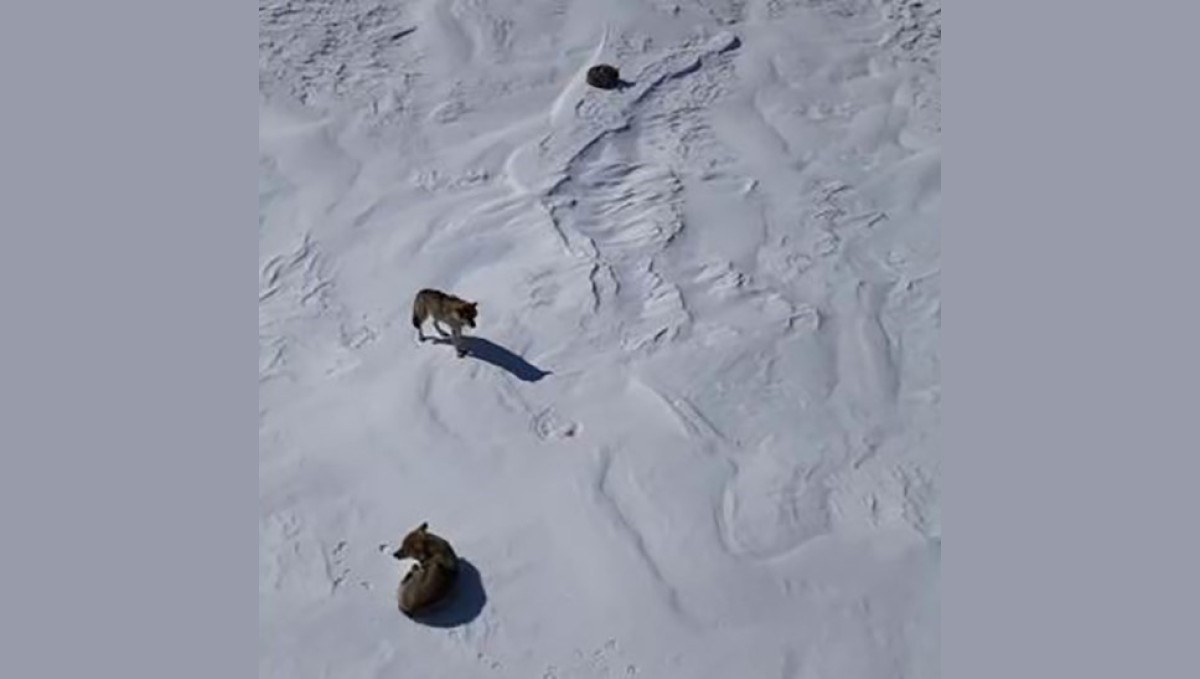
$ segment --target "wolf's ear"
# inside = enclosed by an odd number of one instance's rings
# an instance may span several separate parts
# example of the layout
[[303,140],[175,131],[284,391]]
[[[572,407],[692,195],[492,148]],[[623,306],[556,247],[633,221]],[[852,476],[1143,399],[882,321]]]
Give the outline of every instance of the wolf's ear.
[[474,310],[477,309],[478,305],[478,302],[473,302],[469,304],[470,308]]
[[424,533],[426,532],[428,527],[428,522],[424,522],[417,528],[417,532]]

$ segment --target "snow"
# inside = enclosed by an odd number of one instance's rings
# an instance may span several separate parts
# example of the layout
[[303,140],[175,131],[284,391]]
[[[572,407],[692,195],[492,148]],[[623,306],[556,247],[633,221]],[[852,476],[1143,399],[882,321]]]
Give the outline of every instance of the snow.
[[[260,75],[260,677],[679,677],[879,678],[939,676],[940,482],[939,419],[940,3],[875,0],[260,0]],[[481,590],[449,624],[422,625],[399,614],[394,592],[406,565],[389,556],[403,535],[425,520],[477,571]],[[418,343],[410,321],[412,296],[427,286],[480,302],[474,354],[459,360],[449,346]],[[601,92],[583,83],[588,66],[615,63],[631,88]]]

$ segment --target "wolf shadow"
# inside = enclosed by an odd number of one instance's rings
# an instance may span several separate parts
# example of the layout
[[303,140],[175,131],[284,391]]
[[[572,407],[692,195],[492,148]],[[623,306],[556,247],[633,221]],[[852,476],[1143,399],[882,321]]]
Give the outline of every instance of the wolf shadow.
[[[482,337],[464,335],[462,339],[467,355],[505,370],[520,380],[527,382],[536,382],[553,373],[541,369],[529,363],[525,359],[509,350]],[[436,344],[453,344],[452,340],[448,338],[430,338]]]
[[487,597],[479,571],[470,561],[460,557],[457,580],[448,598],[434,609],[422,614],[411,616],[414,621],[427,626],[441,628],[450,628],[465,625],[479,616],[487,602]]

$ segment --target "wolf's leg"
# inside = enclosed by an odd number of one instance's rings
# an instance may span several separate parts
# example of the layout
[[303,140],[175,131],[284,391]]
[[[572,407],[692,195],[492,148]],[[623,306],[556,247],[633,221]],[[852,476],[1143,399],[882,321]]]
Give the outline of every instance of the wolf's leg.
[[460,327],[456,325],[455,326],[451,326],[453,343],[456,349],[458,357],[461,358],[465,356],[467,352],[462,336]]
[[424,315],[414,308],[414,311],[412,315],[412,323],[418,334],[418,338],[420,342],[426,341],[426,337],[423,332],[423,326],[426,319]]
[[439,323],[439,320],[435,318],[433,321],[433,327],[435,331],[437,331],[442,338],[446,338],[452,336],[442,329]]
[[418,575],[421,569],[420,564],[416,564],[407,573],[402,580],[401,584],[407,584],[414,576]]

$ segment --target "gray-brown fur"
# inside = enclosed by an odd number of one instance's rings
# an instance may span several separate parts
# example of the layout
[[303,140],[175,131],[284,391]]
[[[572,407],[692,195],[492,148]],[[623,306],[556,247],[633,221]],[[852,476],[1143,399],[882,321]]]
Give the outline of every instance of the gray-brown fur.
[[[428,339],[423,332],[423,325],[427,319],[432,319],[433,329],[444,338],[449,337],[452,341],[460,358],[466,355],[467,350],[462,338],[462,327],[475,328],[478,311],[478,303],[469,302],[453,295],[435,289],[423,289],[416,294],[413,305],[412,323],[417,330],[420,342]],[[449,327],[449,334],[438,326],[442,322]]]
[[459,560],[453,549],[445,539],[428,532],[428,523],[423,523],[418,528],[407,535],[393,557],[399,560],[411,558],[419,562],[408,571],[402,580],[397,594],[399,609],[408,616],[418,615],[434,608],[446,599],[456,583],[459,571]]

